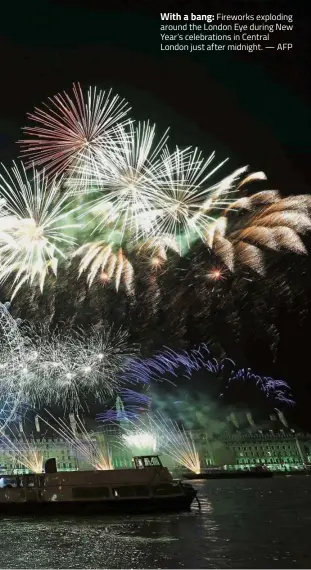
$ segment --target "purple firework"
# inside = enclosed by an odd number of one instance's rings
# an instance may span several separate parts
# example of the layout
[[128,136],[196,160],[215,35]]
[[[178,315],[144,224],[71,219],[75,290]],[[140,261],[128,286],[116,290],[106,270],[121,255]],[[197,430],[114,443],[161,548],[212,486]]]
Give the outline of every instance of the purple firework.
[[267,398],[276,400],[285,404],[293,404],[294,401],[290,393],[290,387],[285,381],[259,375],[255,373],[249,368],[244,368],[238,369],[233,360],[226,358],[218,360],[212,357],[209,347],[205,344],[202,344],[197,348],[187,351],[178,352],[166,347],[154,356],[146,359],[132,359],[128,364],[122,376],[123,383],[140,383],[147,384],[164,380],[169,380],[169,376],[176,378],[184,377],[189,380],[193,373],[201,370],[205,370],[219,377],[225,381],[228,387],[229,384],[236,381],[242,381],[254,383]]
[[138,418],[143,412],[147,412],[150,408],[152,399],[145,394],[129,389],[123,389],[118,394],[122,400],[124,409],[119,409],[113,408],[97,416],[98,419],[103,422],[113,423],[119,421],[132,421]]
[[152,381],[159,381],[163,379],[163,376],[168,374],[177,378],[182,375],[189,380],[193,373],[203,369],[218,375],[222,372],[227,363],[234,366],[233,361],[226,358],[219,361],[212,357],[209,347],[204,343],[200,347],[187,351],[183,351],[179,353],[164,346],[164,350],[152,357],[138,360],[132,359],[129,361],[122,377],[123,380],[130,383],[141,383],[148,384]]
[[263,376],[256,374],[249,368],[243,368],[233,372],[228,380],[228,384],[235,381],[240,381],[251,382],[255,383],[268,399],[272,398],[276,401],[281,402],[285,404],[291,405],[295,402],[290,394],[290,387],[285,381],[281,380],[277,380],[270,377]]

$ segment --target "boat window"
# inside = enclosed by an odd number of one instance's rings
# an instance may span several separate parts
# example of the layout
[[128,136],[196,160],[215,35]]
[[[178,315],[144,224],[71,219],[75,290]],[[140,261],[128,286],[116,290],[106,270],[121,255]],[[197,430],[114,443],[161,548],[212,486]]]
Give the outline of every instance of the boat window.
[[134,488],[135,490],[135,494],[138,498],[139,497],[149,496],[149,488],[146,486],[142,486],[142,485]]
[[158,457],[156,456],[152,456],[148,457],[145,457],[144,459],[145,463],[145,467],[152,466],[161,466],[161,463]]
[[113,488],[113,496],[117,498],[121,498],[138,497],[142,497],[149,496],[149,488],[146,486],[141,485],[137,486],[124,486],[116,488]]
[[171,484],[164,484],[160,486],[156,486],[152,487],[153,493],[155,495],[168,495],[175,494],[179,492],[179,487]]
[[85,499],[100,498],[109,498],[110,494],[109,491],[109,487],[74,487],[72,490],[72,494],[73,498],[78,499],[87,498]]
[[0,487],[3,488],[10,488],[17,487],[17,483],[16,478],[7,478],[5,477],[0,479]]
[[45,476],[43,475],[39,476],[38,477],[38,486],[40,487],[44,487],[45,485]]
[[35,485],[34,477],[27,477],[27,487],[34,487]]
[[115,488],[114,487],[113,492],[114,497],[124,498],[131,497],[135,496],[135,487],[129,486],[125,486],[121,487]]

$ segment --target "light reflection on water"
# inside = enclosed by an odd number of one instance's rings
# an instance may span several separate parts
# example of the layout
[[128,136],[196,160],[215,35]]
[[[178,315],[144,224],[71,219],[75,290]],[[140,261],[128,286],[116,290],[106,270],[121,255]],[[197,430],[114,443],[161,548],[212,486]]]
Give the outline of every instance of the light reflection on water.
[[201,512],[195,504],[190,513],[125,517],[112,517],[34,519],[0,518],[1,532],[0,567],[9,568],[200,568],[311,568],[310,528],[311,518],[311,478],[297,477],[270,479],[196,482],[201,505]]

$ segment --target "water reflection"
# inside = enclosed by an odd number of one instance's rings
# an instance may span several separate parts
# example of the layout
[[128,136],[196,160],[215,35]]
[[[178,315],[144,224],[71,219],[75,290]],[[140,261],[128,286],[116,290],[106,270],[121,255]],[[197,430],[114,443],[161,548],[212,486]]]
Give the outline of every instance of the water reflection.
[[195,505],[190,513],[115,518],[101,517],[83,519],[70,517],[54,519],[21,519],[1,518],[1,544],[0,567],[11,568],[203,568],[311,568],[311,556],[309,532],[311,520],[310,481],[301,477],[293,477],[268,480],[196,482],[201,504],[201,510]]

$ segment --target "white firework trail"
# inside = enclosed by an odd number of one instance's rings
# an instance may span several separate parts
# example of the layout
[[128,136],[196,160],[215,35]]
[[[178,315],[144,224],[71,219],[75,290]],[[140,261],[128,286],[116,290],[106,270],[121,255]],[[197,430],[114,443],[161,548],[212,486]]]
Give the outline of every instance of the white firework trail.
[[128,428],[125,423],[122,427],[126,431],[120,438],[120,445],[127,444],[129,448],[132,441],[139,441],[153,441],[154,445],[157,450],[170,456],[177,464],[182,466],[197,474],[200,473],[200,461],[197,449],[191,433],[187,433],[184,429],[179,427],[177,423],[171,420],[166,418],[160,413],[150,414],[150,413],[139,417],[136,421],[128,420]]
[[59,258],[65,259],[66,255],[63,251],[74,244],[76,240],[70,235],[70,230],[78,227],[78,223],[72,223],[71,219],[74,209],[67,192],[61,191],[61,182],[53,180],[50,182],[44,173],[40,173],[34,170],[32,180],[28,179],[24,166],[13,163],[11,170],[2,167],[3,173],[0,173],[0,196],[2,200],[2,209],[0,213],[0,283],[5,281],[13,275],[13,298],[24,283],[34,284],[38,283],[42,292],[46,277],[49,271],[56,275]]
[[89,331],[79,330],[68,331],[64,334],[57,332],[42,331],[38,333],[30,330],[31,347],[21,364],[21,368],[24,375],[23,381],[24,399],[32,405],[58,405],[70,411],[76,411],[86,406],[86,398],[90,395],[99,401],[113,394],[119,389],[122,382],[121,374],[128,359],[135,357],[139,352],[139,347],[129,343],[127,330],[108,328],[99,330],[94,328]]
[[2,442],[7,455],[13,460],[15,464],[21,464],[33,473],[42,473],[43,469],[43,455],[38,446],[37,442],[32,438],[27,437],[24,432],[20,432],[18,435],[11,429],[7,427],[5,431],[10,431],[8,436],[2,428],[0,435],[0,439]]
[[186,239],[188,246],[193,237],[203,239],[210,225],[215,219],[215,213],[220,210],[224,210],[234,200],[232,192],[233,184],[239,173],[235,173],[215,184],[209,186],[209,181],[220,168],[226,163],[227,159],[223,161],[210,170],[208,169],[216,156],[213,152],[206,161],[198,149],[189,148],[182,150],[177,147],[172,154],[166,147],[162,155],[162,161],[157,175],[161,190],[158,195],[159,204],[157,208],[156,225],[159,235],[170,235],[176,239],[180,234]]
[[89,214],[96,220],[95,232],[106,226],[111,227],[112,231],[118,231],[121,235],[121,241],[125,234],[130,234],[138,239],[143,236],[152,235],[155,230],[154,226],[155,210],[158,206],[160,188],[157,174],[160,163],[160,157],[168,138],[167,131],[157,142],[156,126],[148,123],[129,124],[128,129],[122,128],[116,129],[116,145],[106,152],[98,151],[85,167],[87,172],[86,176],[92,179],[91,191],[97,190],[95,197],[86,206],[85,212],[81,215],[82,219]]
[[48,421],[41,417],[40,419],[47,425],[57,434],[59,438],[64,440],[68,445],[73,450],[96,470],[112,470],[113,468],[112,458],[110,449],[102,434],[88,433],[82,421],[79,417],[75,417],[75,430],[64,420],[60,418],[56,418],[53,414],[47,412],[52,421]]
[[18,326],[18,321],[14,320],[9,311],[10,303],[0,303],[0,428],[3,429],[9,422],[13,420],[22,401],[22,378],[20,374],[20,363],[23,359],[24,351],[24,342]]

